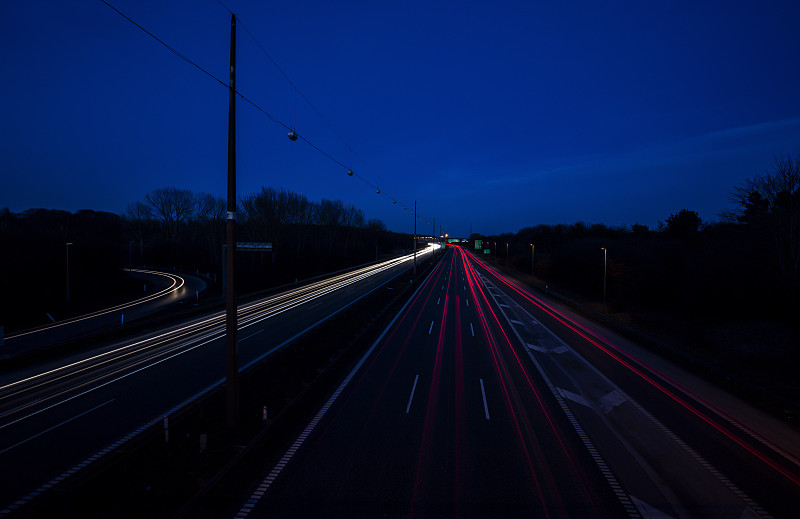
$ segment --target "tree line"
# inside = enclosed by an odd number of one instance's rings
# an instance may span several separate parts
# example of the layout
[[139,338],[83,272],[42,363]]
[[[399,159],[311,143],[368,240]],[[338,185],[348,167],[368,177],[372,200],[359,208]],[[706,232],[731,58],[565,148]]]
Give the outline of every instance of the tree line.
[[731,194],[733,208],[720,215],[717,221],[703,221],[695,210],[684,209],[668,217],[653,228],[638,223],[627,227],[611,227],[603,224],[539,225],[523,228],[515,234],[473,235],[472,239],[481,239],[501,265],[508,261],[511,267],[527,273],[534,267],[535,277],[552,286],[597,302],[603,299],[605,273],[607,286],[605,290],[609,311],[642,315],[655,311],[687,318],[728,319],[744,316],[773,318],[778,316],[796,325],[800,267],[800,161],[799,157],[778,157],[770,169],[735,186]]
[[[513,233],[490,236],[472,235],[502,261],[524,272],[530,272],[533,258],[536,277],[549,285],[601,301],[605,272],[608,310],[628,313],[666,312],[683,317],[782,316],[794,323],[797,310],[800,273],[800,156],[777,158],[770,169],[735,186],[731,194],[732,208],[715,221],[704,222],[695,211],[685,209],[669,216],[654,228],[639,224],[623,227],[584,223],[530,226]],[[143,200],[130,203],[124,215],[86,210],[72,212],[34,208],[17,214],[0,209],[0,324],[39,322],[47,312],[56,318],[66,312],[66,255],[70,254],[71,306],[79,308],[127,290],[136,290],[120,271],[123,266],[155,266],[207,273],[212,280],[221,276],[226,213],[224,198],[168,186],[148,193]],[[272,242],[274,253],[240,253],[237,274],[244,293],[343,268],[411,245],[409,236],[389,232],[379,219],[367,219],[361,210],[337,200],[314,201],[287,190],[264,187],[258,192],[244,195],[238,203],[237,241]]]
[[[353,260],[366,260],[406,245],[398,235],[388,232],[384,223],[377,219],[367,219],[363,211],[339,200],[310,201],[306,196],[283,189],[264,187],[257,193],[247,194],[240,199],[237,223],[237,241],[272,243],[274,252],[266,259],[282,268],[272,269],[273,281],[283,281],[348,265]],[[138,256],[134,260],[139,264],[175,265],[207,272],[219,271],[225,237],[226,204],[222,197],[169,187],[156,190],[146,195],[145,200],[132,203],[128,208],[125,220],[139,244]],[[263,263],[265,257],[254,255],[249,264]]]
[[[122,268],[130,265],[175,269],[208,275],[213,290],[220,287],[225,237],[226,204],[223,197],[172,187],[164,187],[150,192],[141,200],[130,203],[124,214],[83,210],[75,212],[47,209],[30,209],[16,214],[7,209],[0,210],[0,277],[0,325],[6,324],[7,330],[39,324],[49,315],[56,319],[103,304],[122,294],[139,295],[143,288],[125,277]],[[242,252],[238,254],[237,269],[240,291],[246,293],[366,262],[393,251],[412,247],[410,237],[388,231],[383,221],[367,218],[362,210],[338,200],[313,201],[302,195],[282,189],[263,187],[259,192],[242,196],[238,203],[237,242],[272,242],[273,252]],[[70,305],[66,304],[67,278],[67,253],[69,261]]]

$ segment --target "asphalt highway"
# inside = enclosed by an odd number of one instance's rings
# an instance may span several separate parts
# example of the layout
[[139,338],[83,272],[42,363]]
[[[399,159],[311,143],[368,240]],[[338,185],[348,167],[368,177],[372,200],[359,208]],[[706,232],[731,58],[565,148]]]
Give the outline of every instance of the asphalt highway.
[[139,279],[144,283],[150,283],[151,289],[140,297],[134,300],[97,311],[8,335],[0,352],[0,358],[13,356],[28,351],[42,349],[67,340],[74,340],[98,331],[114,327],[119,327],[136,319],[153,313],[165,307],[195,296],[206,289],[206,284],[201,278],[152,270],[130,268],[126,269],[130,276]]
[[317,414],[278,460],[264,460],[264,474],[244,492],[232,517],[596,517],[729,518],[796,517],[800,493],[800,463],[795,453],[800,435],[781,424],[755,418],[743,421],[735,410],[746,405],[709,387],[698,393],[690,377],[664,362],[644,355],[616,336],[526,291],[464,249],[453,247]]
[[[217,312],[85,353],[0,375],[0,517],[10,514],[42,494],[58,488],[60,484],[113,450],[123,448],[126,442],[221,383],[224,378],[224,313]],[[240,369],[269,356],[292,340],[412,267],[412,256],[404,256],[334,276],[239,306],[238,344]]]

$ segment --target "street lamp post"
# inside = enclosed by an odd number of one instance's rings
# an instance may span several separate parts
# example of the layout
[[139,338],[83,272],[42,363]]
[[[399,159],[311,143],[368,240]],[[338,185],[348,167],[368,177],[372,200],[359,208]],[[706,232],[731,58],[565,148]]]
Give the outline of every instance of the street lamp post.
[[129,268],[132,268],[132,246],[134,242],[132,241],[130,241],[129,246]]
[[417,264],[416,253],[417,246],[416,225],[417,214],[416,199],[414,202],[414,210],[413,214],[414,220],[414,231],[413,246],[414,264],[413,275],[416,279]]
[[73,244],[72,242],[67,242],[66,245],[66,302],[68,307],[70,303],[69,277],[69,246]]
[[509,244],[508,242],[506,243],[507,249],[506,266],[507,268],[509,265]]
[[607,248],[601,248],[604,252],[604,272],[603,295],[603,314],[606,315],[606,297],[607,275]]
[[531,268],[532,278],[534,277],[534,244],[530,244],[530,245],[532,249],[532,254],[531,258],[532,264]]

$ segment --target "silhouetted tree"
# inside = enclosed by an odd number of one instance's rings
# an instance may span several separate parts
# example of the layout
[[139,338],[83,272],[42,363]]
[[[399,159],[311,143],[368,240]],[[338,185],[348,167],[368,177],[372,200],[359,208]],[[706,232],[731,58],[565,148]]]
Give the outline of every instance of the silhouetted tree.
[[129,203],[127,210],[126,217],[132,235],[139,245],[139,262],[143,264],[144,258],[144,237],[152,225],[152,210],[150,206],[140,201]]
[[323,199],[315,206],[314,219],[314,223],[324,226],[341,226],[345,224],[346,220],[346,210],[343,202],[339,200],[331,200]]
[[378,219],[374,218],[370,218],[366,224],[366,228],[370,230],[377,231],[387,231],[386,224],[382,221]]
[[192,227],[193,241],[199,238],[206,246],[210,266],[216,265],[221,254],[221,246],[224,240],[226,209],[226,202],[224,198],[206,193],[197,193],[194,197],[194,211],[191,219]]
[[776,158],[772,168],[763,175],[751,178],[735,188],[732,194],[733,199],[738,205],[738,220],[746,225],[768,232],[774,247],[774,257],[778,265],[787,295],[795,306],[798,302],[798,277],[800,266],[800,156],[794,159],[788,156]]
[[636,223],[631,226],[631,233],[638,236],[645,235],[649,233],[650,231],[648,226],[642,224]]
[[[46,312],[58,319],[68,314],[101,307],[105,298],[117,295],[125,290],[127,279],[120,269],[128,260],[128,236],[121,217],[115,214],[82,209],[74,214],[66,211],[41,209],[31,209],[19,214],[5,213],[0,228],[0,295],[0,323],[14,330],[49,321]],[[66,304],[66,242],[73,244],[69,248],[70,305]]]
[[701,228],[702,224],[702,220],[697,212],[686,209],[682,209],[677,213],[671,215],[666,219],[665,232],[676,237],[684,239],[696,235]]
[[3,230],[7,229],[13,215],[10,211],[9,208],[5,207],[0,212],[0,226]]
[[165,232],[167,240],[170,244],[175,241],[178,231],[179,226],[191,216],[194,205],[194,198],[191,191],[178,189],[174,187],[167,187],[158,189],[146,195],[146,201],[151,207],[156,220],[160,222]]

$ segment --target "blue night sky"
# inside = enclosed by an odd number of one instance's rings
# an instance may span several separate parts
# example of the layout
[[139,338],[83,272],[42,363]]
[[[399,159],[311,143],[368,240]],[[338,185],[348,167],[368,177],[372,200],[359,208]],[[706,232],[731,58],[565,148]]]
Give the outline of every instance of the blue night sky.
[[[285,128],[241,100],[237,101],[238,195],[256,192],[264,185],[300,192],[311,199],[340,199],[387,223],[393,231],[412,232],[412,216],[401,208],[417,199],[421,216],[443,224],[450,234],[511,232],[540,223],[654,224],[685,207],[710,220],[729,207],[732,187],[770,167],[776,155],[800,153],[800,2],[649,2],[334,2],[225,0],[226,4],[345,141],[340,140],[298,95],[294,119],[297,132],[391,196],[385,197],[302,141],[290,142]],[[0,205],[16,212],[33,207],[121,212],[156,188],[171,186],[225,196],[228,89],[181,59],[98,0],[67,1],[5,0],[0,5],[1,132],[0,137]],[[227,82],[231,15],[215,0],[156,1],[109,0],[113,5],[212,74]],[[240,25],[237,40],[237,90],[289,126],[292,120],[293,89]]]

